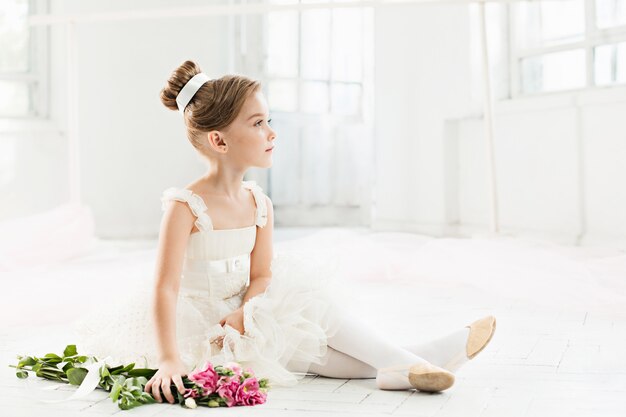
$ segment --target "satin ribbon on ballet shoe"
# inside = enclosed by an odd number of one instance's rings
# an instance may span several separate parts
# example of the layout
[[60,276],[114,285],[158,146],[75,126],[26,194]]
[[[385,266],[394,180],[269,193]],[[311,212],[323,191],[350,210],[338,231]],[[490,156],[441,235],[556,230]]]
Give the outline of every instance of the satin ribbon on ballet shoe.
[[466,348],[467,358],[472,359],[485,348],[492,338],[496,328],[496,318],[491,315],[475,321],[466,327],[470,328],[470,332],[468,338]]

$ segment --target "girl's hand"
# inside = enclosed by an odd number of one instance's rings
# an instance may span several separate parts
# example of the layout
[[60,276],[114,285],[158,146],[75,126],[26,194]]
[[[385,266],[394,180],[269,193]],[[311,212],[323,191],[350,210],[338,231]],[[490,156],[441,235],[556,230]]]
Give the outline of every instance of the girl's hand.
[[227,324],[237,330],[242,334],[244,333],[243,316],[243,309],[244,308],[240,307],[224,317],[220,322],[223,327]]
[[183,384],[182,377],[188,374],[187,372],[186,365],[179,359],[174,360],[166,360],[161,362],[158,370],[152,378],[147,383],[144,391],[151,394],[158,402],[162,402],[160,391],[161,389],[169,403],[174,403],[174,397],[171,392],[171,383],[174,382],[178,390],[182,394],[184,394],[185,388]]

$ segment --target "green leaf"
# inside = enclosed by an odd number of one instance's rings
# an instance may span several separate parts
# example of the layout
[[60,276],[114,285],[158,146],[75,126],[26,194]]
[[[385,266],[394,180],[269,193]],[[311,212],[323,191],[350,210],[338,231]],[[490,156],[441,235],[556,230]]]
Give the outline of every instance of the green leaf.
[[44,358],[60,358],[60,356],[54,353],[49,353],[45,355]]
[[64,357],[67,357],[77,355],[77,352],[76,345],[67,345],[63,353]]
[[124,377],[122,376],[122,377],[117,379],[114,384],[111,390],[110,398],[114,401],[117,401],[124,384]]
[[68,379],[70,384],[75,385],[79,385],[82,383],[88,372],[85,368],[72,368],[67,371],[67,377]]
[[19,370],[17,371],[16,372],[16,376],[21,379],[24,379],[28,377],[28,373],[27,371]]
[[138,401],[133,399],[128,399],[124,397],[122,397],[119,402],[119,407],[123,410],[128,410],[136,407],[141,405],[142,404]]
[[65,374],[63,371],[55,367],[52,367],[48,365],[44,364],[37,372],[37,374],[44,373],[48,375],[60,376]]
[[105,378],[110,376],[110,374],[109,370],[105,364],[104,366],[100,367],[100,369],[99,373],[101,377],[101,378]]
[[127,372],[133,369],[135,365],[136,364],[132,363],[128,365],[121,369],[118,373],[122,373]]
[[49,364],[56,364],[62,362],[63,360],[61,357],[53,353],[48,353],[41,359],[45,362]]
[[123,369],[123,365],[119,365],[119,366],[109,368],[109,373],[113,375],[117,373],[119,370]]
[[64,367],[63,365],[63,370],[67,375],[67,373],[69,370],[74,368],[74,364],[70,362],[68,362]]
[[151,378],[156,374],[157,370],[145,368],[136,368],[138,369],[133,369],[127,372],[128,376],[131,377],[137,377],[142,376],[147,378]]
[[41,369],[35,374],[39,377],[52,380],[61,380],[61,376],[57,374],[49,371],[50,370]]
[[[126,382],[126,386],[130,387],[141,388],[142,388],[142,382],[146,378],[141,379],[137,378],[132,377],[134,378],[129,378]],[[143,384],[144,386],[145,384],[145,383]],[[147,384],[147,379],[146,382]]]
[[156,401],[149,393],[143,392],[141,395],[141,399],[145,404],[155,403]]
[[36,364],[37,363],[32,357],[28,356],[19,361],[19,362],[17,367],[20,368],[24,366],[32,366]]

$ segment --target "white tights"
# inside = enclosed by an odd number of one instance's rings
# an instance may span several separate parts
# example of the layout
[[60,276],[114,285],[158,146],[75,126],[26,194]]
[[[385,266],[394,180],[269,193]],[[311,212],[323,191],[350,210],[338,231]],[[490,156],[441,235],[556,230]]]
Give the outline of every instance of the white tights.
[[394,366],[406,366],[408,375],[408,369],[411,365],[422,362],[428,362],[453,372],[468,360],[465,354],[465,348],[470,328],[462,328],[444,336],[426,343],[401,347],[394,344],[373,328],[351,314],[346,312],[336,319],[342,320],[339,329],[336,334],[328,338],[328,348],[321,365],[312,363],[307,372],[333,378],[376,378],[377,386],[382,389],[407,389],[412,388],[407,378],[377,373],[378,369]]

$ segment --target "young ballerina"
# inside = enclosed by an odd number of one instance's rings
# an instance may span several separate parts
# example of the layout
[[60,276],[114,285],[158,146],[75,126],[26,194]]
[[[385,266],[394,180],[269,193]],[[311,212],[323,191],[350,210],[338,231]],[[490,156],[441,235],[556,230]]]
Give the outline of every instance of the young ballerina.
[[92,354],[98,353],[128,362],[141,356],[147,365],[159,369],[144,388],[159,401],[175,401],[170,389],[171,383],[184,390],[181,377],[208,359],[215,365],[233,360],[253,369],[257,376],[268,378],[273,386],[291,386],[308,373],[337,378],[375,378],[379,389],[415,389],[432,392],[446,390],[454,384],[454,372],[486,347],[495,330],[495,317],[488,316],[438,339],[417,345],[401,347],[394,344],[338,304],[326,283],[322,266],[316,267],[313,259],[275,255],[272,248],[273,218],[272,202],[255,182],[242,180],[249,167],[271,167],[276,135],[270,124],[267,104],[258,81],[236,74],[210,80],[193,61],[186,61],[172,73],[161,93],[161,100],[166,107],[182,114],[188,138],[196,150],[209,164],[207,173],[183,188],[172,187],[164,191],[161,199],[164,212],[160,229],[154,287],[148,299],[133,298],[133,309],[123,312],[126,323],[122,326],[109,317],[82,323],[83,346]]

